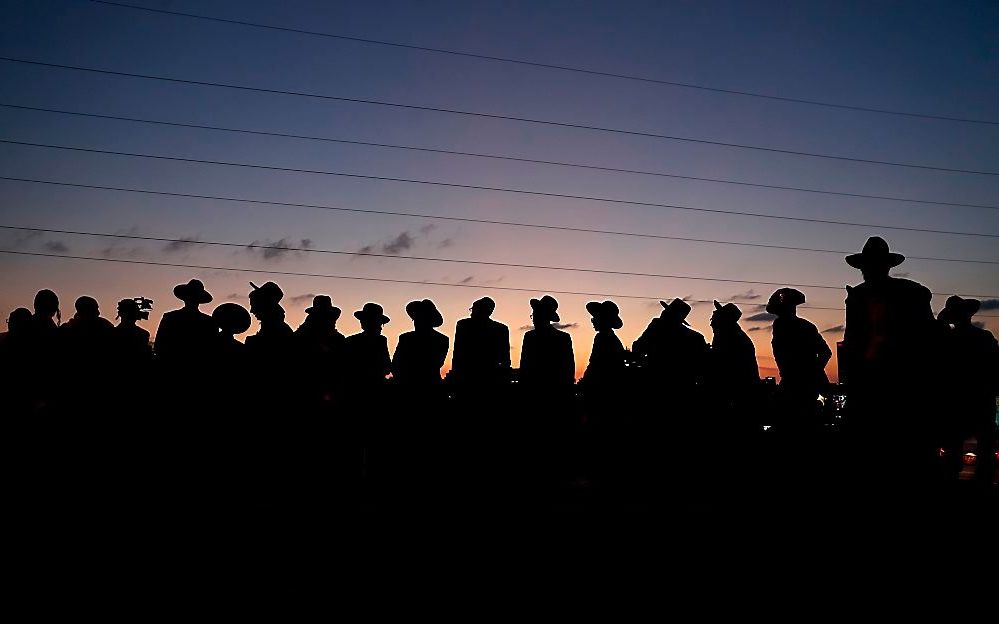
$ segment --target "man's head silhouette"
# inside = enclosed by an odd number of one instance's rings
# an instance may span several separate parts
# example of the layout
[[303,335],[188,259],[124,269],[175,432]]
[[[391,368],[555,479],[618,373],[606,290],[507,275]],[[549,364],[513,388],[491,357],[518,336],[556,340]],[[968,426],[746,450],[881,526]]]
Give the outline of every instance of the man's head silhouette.
[[691,306],[686,302],[679,298],[675,298],[668,304],[664,301],[659,301],[663,309],[660,314],[660,318],[671,322],[688,324],[685,319],[689,314],[691,310]]
[[474,302],[470,310],[472,318],[489,318],[495,309],[495,302],[489,297],[484,297]]
[[865,244],[861,252],[847,256],[846,261],[849,265],[862,271],[865,282],[875,282],[882,281],[888,278],[890,269],[901,264],[906,259],[903,255],[889,251],[888,243],[882,237],[870,237]]
[[75,305],[76,314],[74,318],[89,320],[99,318],[99,307],[98,302],[94,298],[87,296],[81,296],[76,300]]
[[390,321],[388,317],[384,315],[382,306],[369,302],[364,305],[361,310],[354,312],[355,318],[359,320],[363,331],[367,333],[381,334],[382,326]]
[[59,310],[59,301],[57,296],[52,290],[44,289],[37,292],[34,299],[33,307],[36,315],[43,318],[51,318],[57,314]]

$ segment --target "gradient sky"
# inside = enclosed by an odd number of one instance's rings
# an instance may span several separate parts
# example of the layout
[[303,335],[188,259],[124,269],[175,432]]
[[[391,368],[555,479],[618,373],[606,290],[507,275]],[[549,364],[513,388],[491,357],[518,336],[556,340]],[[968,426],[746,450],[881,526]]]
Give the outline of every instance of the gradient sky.
[[[248,21],[838,103],[978,119],[999,119],[999,5],[993,2],[392,2],[135,0],[136,4]],[[0,55],[30,60],[493,113],[865,158],[999,172],[999,126],[898,117],[735,96],[158,15],[75,0],[0,1]],[[859,193],[999,205],[999,177],[851,163],[427,112],[139,80],[0,62],[0,103],[478,152]],[[554,271],[187,245],[0,230],[0,249],[235,267],[246,272],[157,267],[0,254],[0,312],[27,305],[40,287],[55,289],[68,318],[77,295],[92,294],[111,318],[118,298],[143,295],[156,301],[148,328],[179,303],[170,295],[173,285],[197,276],[220,301],[246,302],[248,283],[275,279],[284,289],[289,324],[297,327],[314,293],[328,293],[344,313],[338,326],[346,335],[360,330],[350,313],[369,300],[386,307],[390,345],[412,325],[403,308],[412,298],[434,298],[445,317],[448,335],[474,299],[489,294],[499,303],[494,318],[511,325],[515,364],[532,293],[495,290],[495,286],[621,294],[622,340],[628,346],[670,297],[766,302],[771,286]],[[245,243],[281,241],[343,251],[374,250],[411,255],[838,286],[861,280],[839,255],[660,240],[117,193],[0,181],[0,224]],[[880,233],[902,254],[999,261],[997,239],[794,222],[401,183],[138,159],[0,144],[0,175],[179,192],[830,249],[859,250],[868,236]],[[287,139],[179,129],[0,108],[0,139],[450,182],[835,220],[999,234],[999,210],[899,203]],[[897,269],[935,290],[935,311],[949,294],[999,295],[997,266],[909,260]],[[558,295],[581,373],[593,342],[584,296]],[[775,374],[767,322],[750,320],[759,310],[744,304],[743,325],[754,339],[763,376]],[[260,269],[463,284],[465,288],[267,275]],[[834,346],[842,311],[801,310]],[[844,290],[804,288],[810,306],[843,307]],[[710,339],[709,305],[696,305],[689,320]],[[999,318],[980,318],[996,334]]]

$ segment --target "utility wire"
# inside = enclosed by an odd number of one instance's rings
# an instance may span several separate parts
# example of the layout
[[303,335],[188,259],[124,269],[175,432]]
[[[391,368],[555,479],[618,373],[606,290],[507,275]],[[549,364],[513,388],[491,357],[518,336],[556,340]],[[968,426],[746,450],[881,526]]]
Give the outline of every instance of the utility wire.
[[277,132],[222,126],[175,122],[163,120],[93,113],[29,106],[0,102],[0,107],[4,108],[154,125],[262,136],[314,141],[371,147],[497,160],[646,176],[660,177],[768,189],[897,202],[931,205],[999,210],[999,206],[868,194],[800,187],[758,183],[736,180],[683,175],[666,172],[613,167],[573,162],[547,160],[513,156],[384,143]]
[[153,8],[105,0],[89,0],[94,3],[155,13],[256,28],[383,46],[511,64],[653,84],[778,101],[837,109],[932,120],[991,125],[999,125],[999,121],[930,114],[845,104],[732,89],[659,79],[649,77],[534,61],[448,49],[351,36],[272,25],[233,19],[221,18],[170,10]]
[[336,96],[300,91],[282,90],[229,83],[195,80],[52,63],[0,56],[0,61],[44,67],[182,84],[273,94],[373,105],[410,110],[416,110],[549,126],[584,130],[674,141],[805,157],[916,169],[976,175],[999,176],[999,171],[985,171],[841,156],[819,153],[685,137],[599,126],[446,108],[406,104],[381,100]]
[[626,205],[650,207],[715,214],[854,227],[895,230],[961,236],[992,238],[999,238],[999,234],[919,228],[903,226],[842,221],[740,211],[734,211],[651,202],[644,202],[621,199],[537,191],[504,187],[496,187],[428,180],[359,174],[332,171],[282,167],[249,163],[190,158],[59,145],[0,139],[0,144],[4,144],[128,157],[212,165],[294,173],[332,176],[444,187],[488,191]]
[[[521,268],[625,276],[769,286],[777,286],[842,291],[845,286],[839,285],[795,283],[709,277],[674,274],[665,274],[601,269],[529,264],[395,254],[357,251],[353,252],[348,251],[284,245],[247,244],[222,241],[210,241],[187,238],[174,238],[72,230],[41,228],[0,224],[0,229],[55,234],[63,234],[96,237],[224,247],[338,255],[357,257],[369,257],[399,260],[411,260],[510,268]],[[964,296],[986,299],[999,299],[999,295],[968,294]],[[947,296],[955,293],[932,292],[933,295]]]
[[[492,225],[613,236],[631,237],[722,245],[740,246],[775,250],[846,255],[856,251],[800,247],[772,244],[697,238],[615,230],[609,230],[509,221],[398,211],[353,208],[329,205],[275,201],[225,196],[184,193],[124,187],[76,183],[61,181],[4,176],[0,176],[0,180],[63,187],[149,195],[188,199],[195,199],[272,206],[289,207],[386,216],[397,216],[475,224]],[[909,260],[997,265],[999,261],[962,258],[952,258],[917,256],[908,255]]]

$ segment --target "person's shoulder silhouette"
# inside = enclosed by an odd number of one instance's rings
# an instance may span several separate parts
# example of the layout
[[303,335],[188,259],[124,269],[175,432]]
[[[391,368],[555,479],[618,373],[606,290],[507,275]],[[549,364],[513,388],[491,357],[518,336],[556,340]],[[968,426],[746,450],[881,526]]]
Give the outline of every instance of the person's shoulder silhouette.
[[433,302],[428,299],[409,302],[405,310],[414,322],[414,330],[401,335],[392,364],[393,376],[402,384],[436,384],[440,382],[440,370],[445,361],[449,346],[449,338],[436,330],[444,323],[443,318]]
[[553,323],[559,323],[558,302],[548,294],[538,299],[531,299],[532,319],[534,327],[525,333],[521,356],[520,377],[524,383],[539,386],[571,385],[574,381],[574,361],[571,338],[568,333],[556,328]]
[[183,360],[195,362],[214,346],[217,330],[215,323],[212,318],[198,309],[200,305],[210,303],[213,299],[212,295],[206,291],[204,285],[200,280],[192,279],[188,283],[177,285],[173,291],[174,295],[184,303],[183,307],[164,314],[157,329],[154,345],[154,349],[157,355],[166,360]]
[[509,327],[491,318],[495,308],[495,303],[490,297],[483,297],[472,304],[469,318],[459,320],[456,325],[452,369],[459,383],[494,383],[503,381],[507,377],[510,366],[510,348]]
[[379,384],[385,381],[386,377],[391,371],[391,361],[389,356],[387,339],[382,334],[383,326],[390,321],[379,304],[368,302],[361,309],[354,312],[354,317],[361,323],[362,332],[346,337],[346,371],[353,382],[364,385]]

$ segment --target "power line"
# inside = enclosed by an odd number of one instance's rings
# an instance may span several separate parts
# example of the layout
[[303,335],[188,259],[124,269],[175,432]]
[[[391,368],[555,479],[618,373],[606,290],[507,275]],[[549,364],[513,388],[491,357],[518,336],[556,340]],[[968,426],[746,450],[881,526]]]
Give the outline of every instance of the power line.
[[[271,269],[248,269],[244,268],[159,262],[155,261],[73,255],[0,249],[0,253],[7,254],[40,257],[166,267],[171,268],[183,268],[302,277],[307,277],[384,283],[405,284],[424,286],[437,286],[520,292],[538,293],[542,292],[563,295],[602,297],[621,299],[658,300],[661,296],[651,295],[631,295],[627,294],[537,289],[505,286],[466,284],[442,282],[394,279],[284,271],[278,271]],[[844,311],[844,308],[801,305],[801,309]],[[758,301],[744,301],[732,300],[737,304],[753,306],[759,305]],[[684,298],[684,300],[693,303],[710,303],[713,301]],[[977,315],[981,317],[995,318],[990,315]]]
[[[176,238],[97,232],[6,225],[0,224],[0,229],[56,234],[61,234],[134,240],[254,249],[364,257],[384,258],[398,260],[411,260],[510,268],[522,268],[610,275],[754,285],[791,287],[843,291],[845,286],[837,285],[779,282],[654,273],[516,263],[407,255],[359,251],[353,252],[349,251],[279,245],[246,244],[221,241],[209,241],[184,238]],[[965,296],[987,299],[992,298],[999,299],[999,295],[965,294]],[[946,296],[954,293],[931,292],[933,295]]]
[[738,211],[733,211],[651,202],[644,202],[611,198],[526,190],[506,187],[495,187],[438,181],[350,173],[234,162],[128,152],[0,139],[0,144],[6,144],[89,153],[190,163],[318,175],[322,175],[403,183],[488,191],[626,205],[661,208],[706,213],[843,226],[895,230],[961,236],[999,238],[999,234],[931,229],[881,224],[863,223]]
[[[298,272],[200,265],[117,258],[110,258],[0,249],[0,253],[19,255],[105,262],[111,262],[168,267],[226,271],[304,277],[322,278],[374,282],[418,285],[423,286],[438,286],[535,293],[544,292],[554,294],[616,298],[623,299],[658,300],[659,296],[630,295],[626,294],[536,289],[504,286],[467,284],[444,282],[409,280]],[[799,308],[824,310],[843,311],[843,308],[808,306],[804,305]],[[759,301],[732,301],[744,305],[759,305]],[[710,300],[684,299],[689,302],[702,303],[710,303]]]
[[202,20],[305,35],[440,54],[582,74],[726,94],[861,112],[943,121],[990,125],[999,125],[999,121],[929,114],[844,104],[709,86],[613,72],[601,71],[577,67],[447,49],[313,31],[233,19],[215,17],[169,10],[153,8],[103,0],[90,0],[94,3],[155,13],[198,19]]
[[[457,222],[603,235],[641,238],[710,244],[751,247],[785,251],[792,251],[846,255],[856,251],[799,247],[771,244],[697,238],[615,230],[609,230],[497,220],[398,211],[352,208],[330,205],[286,202],[224,196],[184,193],[146,189],[65,182],[61,181],[1,176],[0,180],[63,187],[130,193],[188,199],[196,199],[262,205],[301,208],[386,216],[396,216]],[[957,258],[911,256],[907,259],[914,260],[995,265],[999,261]]]
[[327,101],[336,101],[465,116],[592,131],[740,149],[849,162],[976,175],[999,176],[999,172],[975,170],[832,155],[819,153],[685,137],[599,126],[446,108],[406,104],[381,100],[336,96],[298,91],[283,90],[228,83],[195,80],[44,62],[0,56],[0,61],[108,75],[218,88],[319,99]]
[[993,205],[952,202],[848,192],[758,183],[736,180],[683,175],[665,172],[612,167],[572,162],[547,160],[513,156],[374,142],[240,128],[167,121],[163,120],[91,113],[20,105],[0,102],[0,107],[21,110],[154,125],[262,136],[304,140],[411,151],[554,166],[607,172],[659,177],[769,189],[918,204],[999,210],[999,206]]

